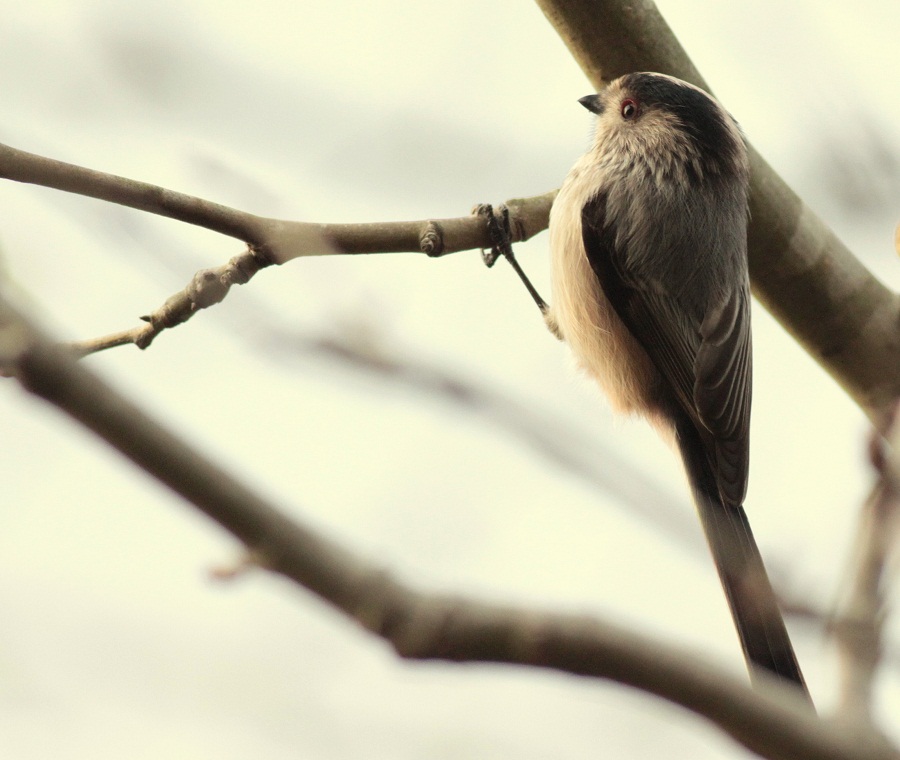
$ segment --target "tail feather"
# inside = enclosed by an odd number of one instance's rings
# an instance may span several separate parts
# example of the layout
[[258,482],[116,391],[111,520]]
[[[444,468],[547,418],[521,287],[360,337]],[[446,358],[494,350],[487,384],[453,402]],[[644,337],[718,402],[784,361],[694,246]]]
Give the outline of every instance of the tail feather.
[[678,442],[689,478],[701,521],[729,606],[752,679],[762,669],[793,683],[809,698],[808,692],[777,602],[743,506],[725,504],[719,495],[713,470],[697,431],[688,420],[677,427]]

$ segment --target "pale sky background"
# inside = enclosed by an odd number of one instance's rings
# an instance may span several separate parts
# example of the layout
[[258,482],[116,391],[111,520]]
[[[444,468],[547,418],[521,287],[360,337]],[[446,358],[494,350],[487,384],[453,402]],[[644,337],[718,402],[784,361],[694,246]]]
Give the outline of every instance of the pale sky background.
[[[90,366],[287,509],[423,587],[603,616],[691,648],[740,674],[744,666],[710,559],[565,470],[508,431],[448,402],[310,355],[272,338],[284,330],[358,337],[486,386],[584,441],[590,458],[606,447],[646,474],[670,499],[656,508],[699,535],[675,458],[642,423],[613,420],[598,392],[574,371],[565,349],[545,332],[535,308],[504,262],[488,272],[475,251],[434,261],[412,255],[297,260],[260,276],[143,353],[126,347],[89,359]],[[8,382],[0,385],[0,757],[37,758],[367,758],[722,758],[746,754],[703,723],[657,700],[608,684],[507,668],[401,663],[382,645],[297,588],[261,573],[224,585],[209,581],[208,572],[237,558],[235,542],[94,439]],[[219,2],[188,0],[142,3],[84,2],[3,3],[0,33],[0,141],[49,156],[159,184],[267,215],[316,221],[363,221],[464,215],[473,204],[539,193],[556,186],[585,146],[591,120],[575,101],[591,88],[536,5],[529,2]],[[659,7],[706,78],[763,154],[891,288],[900,281],[892,240],[900,203],[897,139],[900,5],[889,0],[706,3],[662,0]],[[829,606],[845,566],[857,510],[871,480],[864,457],[867,422],[832,382],[757,305],[752,466],[748,511],[773,576],[796,596]],[[125,328],[185,284],[196,269],[221,263],[242,250],[235,241],[166,220],[42,188],[0,182],[0,251],[7,278],[59,336],[83,339]],[[826,709],[834,697],[836,667],[831,647],[813,627],[792,623],[798,653],[817,702]],[[878,708],[895,739],[900,695],[896,660],[879,680]],[[517,249],[523,265],[548,292],[547,240],[544,234]]]

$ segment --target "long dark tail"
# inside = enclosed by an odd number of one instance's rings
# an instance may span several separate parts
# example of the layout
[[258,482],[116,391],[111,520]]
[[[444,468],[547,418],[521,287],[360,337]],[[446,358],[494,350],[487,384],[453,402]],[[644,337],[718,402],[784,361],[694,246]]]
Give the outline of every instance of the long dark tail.
[[808,692],[776,599],[743,506],[726,506],[719,496],[714,473],[698,433],[691,423],[685,420],[684,425],[678,425],[678,441],[705,534],[725,593],[752,679],[761,668],[793,683],[809,698]]

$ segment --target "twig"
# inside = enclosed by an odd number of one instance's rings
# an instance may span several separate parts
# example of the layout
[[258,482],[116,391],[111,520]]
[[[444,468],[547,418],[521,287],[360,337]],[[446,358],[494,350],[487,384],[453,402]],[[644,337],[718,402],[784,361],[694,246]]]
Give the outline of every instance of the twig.
[[[491,240],[483,219],[470,215],[456,218],[350,224],[324,224],[282,220],[260,216],[157,186],[55,160],[0,144],[0,178],[44,186],[91,197],[178,220],[242,240],[254,250],[257,257],[269,264],[281,264],[298,257],[315,255],[417,252],[433,257],[491,246]],[[554,190],[537,196],[509,200],[511,241],[516,243],[526,240],[545,229],[555,194]]]
[[[69,348],[79,357],[122,345],[133,344],[142,349],[147,348],[161,331],[184,323],[199,310],[221,302],[234,284],[246,284],[260,269],[301,256],[341,253],[367,253],[417,250],[433,257],[481,246],[481,235],[491,239],[482,216],[469,216],[453,219],[367,224],[320,225],[255,218],[253,225],[261,242],[222,266],[198,270],[186,287],[169,298],[161,307],[141,318],[147,324],[101,337],[69,343]],[[544,227],[556,191],[535,197],[508,201],[518,210],[511,212],[510,227],[518,231],[512,239],[525,240]],[[217,206],[217,219],[232,211],[239,216],[243,213]],[[189,205],[191,198],[180,195],[182,206]],[[281,251],[276,259],[262,251]],[[147,192],[161,189],[148,186]]]
[[[161,331],[183,323],[199,310],[222,301],[233,284],[245,284],[260,269],[301,257],[317,255],[417,252],[433,257],[491,246],[492,239],[483,218],[477,215],[416,221],[345,224],[323,224],[281,220],[259,216],[168,189],[40,156],[0,144],[0,177],[75,193],[187,222],[246,242],[249,251],[219,267],[200,270],[183,290],[169,298],[164,305],[141,319],[149,324],[70,345],[78,357],[130,343],[146,349]],[[538,196],[508,200],[506,204],[511,242],[523,242],[546,228],[556,190]]]
[[73,342],[67,345],[77,358],[118,346],[132,344],[142,349],[147,348],[158,334],[164,330],[184,323],[200,310],[221,302],[234,284],[244,284],[269,263],[255,254],[255,250],[251,249],[233,258],[225,265],[198,271],[187,286],[166,300],[163,305],[149,314],[141,317],[144,323],[131,329],[89,340]]
[[97,434],[150,474],[175,491],[242,541],[257,562],[299,583],[377,635],[389,641],[402,658],[507,663],[553,669],[573,674],[609,679],[657,695],[706,718],[748,749],[773,760],[796,758],[823,760],[898,760],[900,754],[879,735],[853,726],[819,720],[787,689],[774,682],[755,692],[735,677],[683,651],[618,626],[581,616],[559,615],[491,605],[450,596],[425,594],[397,581],[389,573],[357,557],[342,546],[291,519],[224,470],[202,456],[42,336],[0,296],[0,367],[16,377],[25,389],[44,398]]
[[883,655],[883,636],[889,567],[892,554],[896,551],[900,514],[900,422],[896,407],[885,439],[874,432],[870,445],[871,459],[879,477],[860,514],[853,571],[838,614],[832,628],[841,663],[841,711],[858,720],[871,720],[871,706],[873,683]]
[[15,181],[39,185],[98,199],[175,219],[252,243],[260,241],[266,219],[235,209],[154,185],[90,169],[41,156],[0,144],[0,177]]

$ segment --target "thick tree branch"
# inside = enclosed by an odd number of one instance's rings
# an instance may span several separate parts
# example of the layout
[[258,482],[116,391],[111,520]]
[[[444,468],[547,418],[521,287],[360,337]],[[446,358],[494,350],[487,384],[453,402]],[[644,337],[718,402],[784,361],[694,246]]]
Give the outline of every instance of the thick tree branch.
[[[881,284],[791,190],[756,151],[751,149],[752,194],[751,199],[750,258],[754,294],[793,335],[801,345],[832,375],[880,428],[893,401],[900,393],[900,298]],[[651,0],[536,0],[595,87],[628,72],[646,70],[667,73],[709,89]]]
[[0,296],[0,369],[16,377],[25,389],[47,400],[97,434],[146,471],[171,488],[243,542],[252,556],[267,568],[297,582],[389,642],[405,658],[508,663],[534,666],[616,681],[672,701],[705,718],[756,754],[775,760],[798,758],[822,760],[898,760],[900,754],[880,736],[858,725],[820,720],[789,690],[774,681],[758,691],[729,674],[668,645],[594,619],[494,606],[453,597],[424,594],[397,581],[382,569],[365,562],[331,540],[292,520],[228,473],[203,457],[37,332]]

